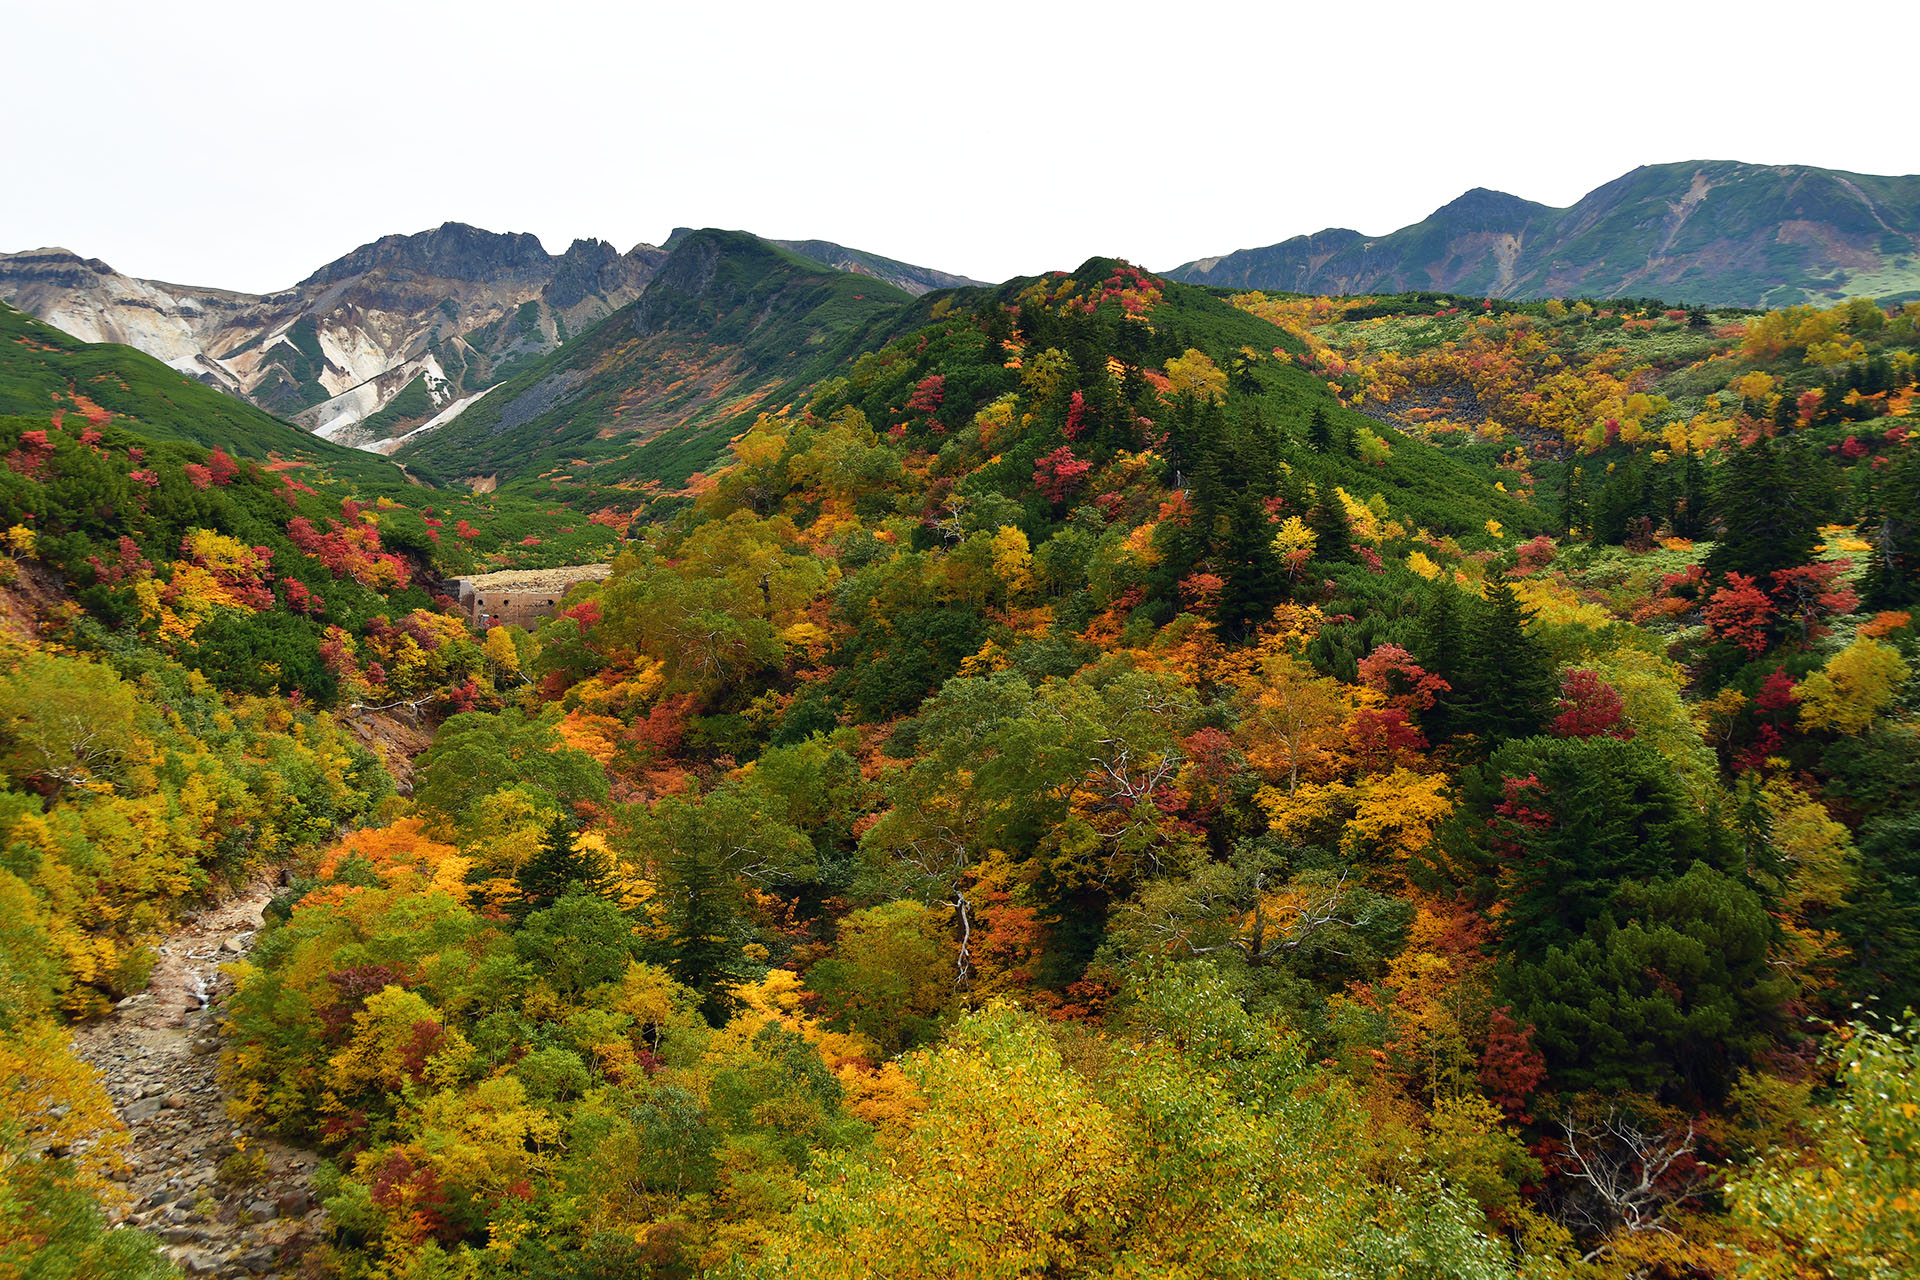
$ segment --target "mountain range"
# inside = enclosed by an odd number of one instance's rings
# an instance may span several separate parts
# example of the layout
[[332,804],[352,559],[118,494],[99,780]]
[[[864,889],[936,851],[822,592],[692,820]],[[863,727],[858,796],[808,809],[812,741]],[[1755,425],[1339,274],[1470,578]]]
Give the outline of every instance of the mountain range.
[[[1769,311],[1380,293],[1336,299],[1171,281],[1112,257],[982,286],[839,245],[690,229],[627,253],[453,227],[374,241],[271,299],[131,281],[66,254],[27,255],[40,306],[175,344],[173,362],[0,308],[0,1279],[168,1280],[191,1275],[730,1280],[1322,1276],[1438,1280],[1665,1275],[1920,1276],[1920,1029],[1869,1012],[1920,1007],[1920,303]],[[1449,215],[1479,232],[1548,214],[1481,192]],[[1663,240],[1677,253],[1721,189],[1712,183]],[[244,397],[295,404],[309,431]]]
[[[774,241],[739,232],[677,228],[661,247],[580,240],[554,256],[536,238],[449,223],[428,232],[384,237],[325,265],[291,288],[263,295],[137,279],[61,248],[0,255],[0,299],[83,341],[124,343],[332,442],[389,455],[480,485],[571,470],[621,484],[644,478],[676,483],[710,462],[733,416],[828,375],[905,317],[923,315],[914,298],[979,282],[827,241]],[[1657,296],[1672,302],[1759,307],[1866,294],[1890,300],[1920,295],[1920,177],[1876,177],[1808,167],[1691,162],[1639,168],[1561,210],[1483,188],[1470,191],[1417,224],[1378,238],[1338,229],[1182,265],[1167,278],[1206,286],[1335,294],[1432,290],[1505,298]]]
[[1482,187],[1471,190],[1420,222],[1377,238],[1346,229],[1329,229],[1269,246],[1198,259],[1166,273],[1170,279],[1231,288],[1338,294],[1432,290],[1505,298],[1652,296],[1675,302],[1769,308],[1862,295],[1895,301],[1920,296],[1920,176],[1882,177],[1804,166],[1767,166],[1721,161],[1689,161],[1637,168],[1562,210]]
[[[82,340],[131,345],[202,381],[343,444],[372,448],[467,402],[638,298],[673,247],[694,232],[679,228],[663,248],[641,243],[623,254],[603,240],[578,240],[560,255],[548,254],[533,235],[493,233],[456,222],[428,232],[384,237],[325,265],[291,288],[261,295],[135,278],[59,247],[0,256],[0,299]],[[775,242],[801,258],[911,294],[976,282],[825,241]]]
[[425,414],[493,382],[636,298],[666,253],[646,244],[622,254],[603,241],[578,241],[561,255],[548,255],[532,235],[503,235],[451,223],[417,235],[384,237],[328,264],[289,289],[258,295],[132,278],[63,249],[44,249],[0,258],[0,298],[83,340],[122,342],[330,439],[358,445],[373,437],[361,424],[404,396]]

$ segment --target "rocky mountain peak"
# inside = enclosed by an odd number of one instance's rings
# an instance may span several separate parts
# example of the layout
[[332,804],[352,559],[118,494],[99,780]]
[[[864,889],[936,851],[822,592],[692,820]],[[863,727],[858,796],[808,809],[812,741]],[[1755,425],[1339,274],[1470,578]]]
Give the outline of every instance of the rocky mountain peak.
[[87,259],[63,247],[51,246],[0,256],[6,276],[11,279],[57,287],[83,287],[93,284],[100,278],[116,274],[106,262],[98,259]]
[[325,266],[300,283],[302,287],[323,286],[375,271],[406,272],[423,276],[480,283],[546,274],[553,261],[536,236],[528,233],[498,233],[450,221],[433,230],[407,235],[390,235],[363,246]]

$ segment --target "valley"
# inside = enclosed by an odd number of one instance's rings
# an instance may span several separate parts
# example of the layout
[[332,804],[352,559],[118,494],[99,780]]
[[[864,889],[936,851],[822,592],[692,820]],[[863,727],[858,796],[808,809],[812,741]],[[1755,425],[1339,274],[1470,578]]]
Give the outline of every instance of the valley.
[[95,1068],[131,1138],[124,1170],[116,1179],[132,1206],[116,1225],[152,1232],[185,1274],[224,1277],[298,1275],[300,1256],[318,1244],[326,1228],[309,1183],[315,1157],[275,1141],[255,1127],[235,1127],[227,1113],[227,1096],[220,1079],[220,1006],[233,987],[225,968],[243,961],[277,885],[258,882],[183,919],[180,927],[155,944],[156,967],[148,986],[75,1031],[77,1058]]

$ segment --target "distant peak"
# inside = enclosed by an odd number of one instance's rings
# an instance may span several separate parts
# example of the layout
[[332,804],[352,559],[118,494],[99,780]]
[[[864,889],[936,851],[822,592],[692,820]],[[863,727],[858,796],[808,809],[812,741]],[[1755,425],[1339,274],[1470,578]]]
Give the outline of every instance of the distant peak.
[[1476,186],[1431,214],[1433,220],[1478,223],[1523,219],[1548,207],[1504,192]]
[[676,228],[663,247],[670,255],[691,252],[728,252],[773,253],[772,243],[750,232],[710,227],[696,229]]

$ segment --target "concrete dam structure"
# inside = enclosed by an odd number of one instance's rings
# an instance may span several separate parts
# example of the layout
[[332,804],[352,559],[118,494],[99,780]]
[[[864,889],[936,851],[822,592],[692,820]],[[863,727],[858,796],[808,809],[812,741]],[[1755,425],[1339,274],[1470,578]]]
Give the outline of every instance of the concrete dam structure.
[[568,590],[580,582],[604,580],[611,572],[609,564],[587,564],[535,570],[504,570],[456,580],[458,602],[466,609],[470,625],[481,632],[495,625],[512,624],[532,631],[542,620],[555,616]]

